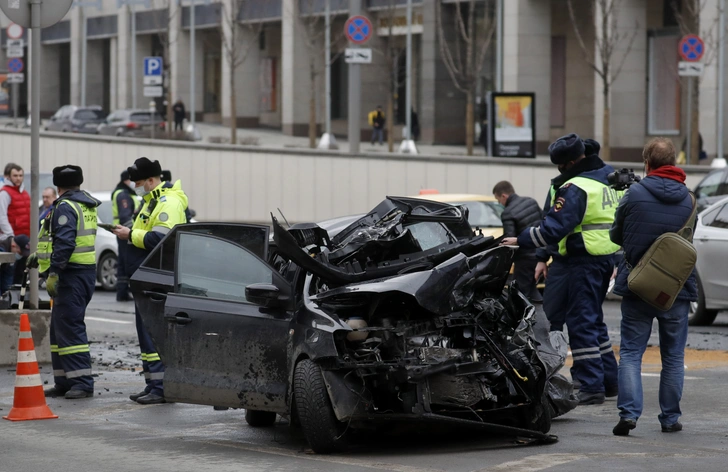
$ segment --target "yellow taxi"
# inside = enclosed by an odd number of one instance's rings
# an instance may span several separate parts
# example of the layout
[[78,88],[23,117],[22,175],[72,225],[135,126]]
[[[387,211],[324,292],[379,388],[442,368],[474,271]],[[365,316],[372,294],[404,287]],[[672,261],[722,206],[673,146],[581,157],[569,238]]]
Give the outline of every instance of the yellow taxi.
[[503,234],[501,215],[503,208],[493,196],[480,195],[476,194],[440,194],[437,190],[431,189],[422,189],[419,195],[410,197],[456,205],[465,206],[469,212],[468,221],[472,227],[481,229],[484,235],[488,236],[499,237]]

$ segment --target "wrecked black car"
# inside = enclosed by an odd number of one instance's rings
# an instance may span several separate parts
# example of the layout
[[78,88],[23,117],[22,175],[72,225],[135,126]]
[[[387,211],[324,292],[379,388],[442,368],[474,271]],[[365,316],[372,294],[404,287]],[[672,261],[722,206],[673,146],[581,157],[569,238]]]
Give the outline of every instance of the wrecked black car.
[[245,409],[250,426],[272,426],[278,413],[300,427],[313,450],[320,453],[343,449],[351,431],[396,422],[446,423],[548,442],[551,419],[576,407],[571,383],[558,373],[566,359],[566,343],[561,332],[549,333],[548,323],[507,279],[514,249],[498,246],[499,240],[478,234],[468,225],[466,209],[441,203],[390,196],[368,214],[319,224],[297,224],[286,229],[273,217],[272,230],[264,226],[218,223],[199,223],[176,226],[132,277],[132,291],[166,368],[164,381],[167,400]]

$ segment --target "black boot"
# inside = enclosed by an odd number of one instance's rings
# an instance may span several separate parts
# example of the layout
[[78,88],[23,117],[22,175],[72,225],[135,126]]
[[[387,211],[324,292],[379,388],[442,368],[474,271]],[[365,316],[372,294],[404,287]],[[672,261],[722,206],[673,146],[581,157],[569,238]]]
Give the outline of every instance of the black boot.
[[636,429],[636,420],[629,418],[621,418],[617,425],[613,429],[613,434],[619,436],[627,436],[630,430]]

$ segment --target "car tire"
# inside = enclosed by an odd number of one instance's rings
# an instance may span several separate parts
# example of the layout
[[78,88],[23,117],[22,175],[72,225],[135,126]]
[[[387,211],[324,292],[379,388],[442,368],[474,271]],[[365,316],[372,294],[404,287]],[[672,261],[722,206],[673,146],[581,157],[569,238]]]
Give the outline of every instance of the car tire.
[[252,427],[269,427],[274,425],[276,420],[276,413],[264,411],[246,409],[245,415],[245,419],[248,425]]
[[117,256],[112,252],[105,252],[98,261],[97,266],[97,279],[103,290],[112,291],[116,289],[116,284],[117,278],[116,274],[117,262]]
[[718,310],[712,310],[706,309],[704,292],[703,290],[701,281],[696,272],[696,283],[698,295],[698,301],[690,303],[690,308],[688,322],[689,326],[708,326],[713,323],[718,313]]
[[340,451],[346,448],[346,425],[338,421],[333,410],[320,367],[308,359],[304,359],[296,365],[293,384],[296,410],[304,435],[313,451],[322,454]]

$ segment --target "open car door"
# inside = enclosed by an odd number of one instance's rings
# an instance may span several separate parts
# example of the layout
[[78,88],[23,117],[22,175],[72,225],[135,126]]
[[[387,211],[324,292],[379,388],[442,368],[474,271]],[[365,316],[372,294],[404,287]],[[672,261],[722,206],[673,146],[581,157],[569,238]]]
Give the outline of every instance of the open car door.
[[[265,262],[267,254],[268,228],[262,225],[198,224],[176,226],[132,278],[134,295],[141,295],[142,318],[150,333],[165,365],[165,397],[170,401],[245,408],[282,413],[286,412],[288,344],[292,294],[291,285]],[[158,251],[161,256],[160,264],[173,257],[172,272],[150,268],[157,263],[155,256]],[[154,283],[155,276],[159,281],[164,283]]]

